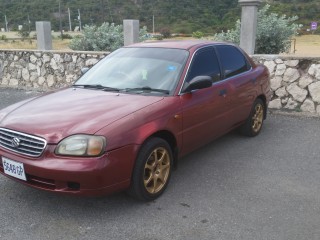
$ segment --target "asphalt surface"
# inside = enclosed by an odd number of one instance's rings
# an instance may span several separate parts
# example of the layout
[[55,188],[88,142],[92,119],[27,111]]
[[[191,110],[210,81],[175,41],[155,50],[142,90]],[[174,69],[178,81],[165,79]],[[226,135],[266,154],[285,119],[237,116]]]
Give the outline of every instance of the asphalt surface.
[[[180,161],[179,169],[174,172],[167,190],[162,197],[153,202],[146,203],[137,201],[122,193],[106,197],[92,198],[80,198],[58,195],[29,188],[0,175],[0,239],[47,239],[92,239],[191,240],[211,239],[240,240],[272,240],[320,240],[320,118],[293,117],[280,115],[269,115],[261,134],[254,138],[243,137],[233,132],[189,155]],[[38,93],[4,89],[0,89],[0,108],[25,98],[33,96]]]

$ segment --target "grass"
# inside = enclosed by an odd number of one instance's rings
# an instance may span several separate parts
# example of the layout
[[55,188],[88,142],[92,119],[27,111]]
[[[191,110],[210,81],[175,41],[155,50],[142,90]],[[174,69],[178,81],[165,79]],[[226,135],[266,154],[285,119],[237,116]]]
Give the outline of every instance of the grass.
[[305,35],[301,36],[295,37],[296,41],[296,53],[297,55],[310,56],[319,56],[320,58],[320,35]]
[[[0,33],[0,39],[2,35],[5,35],[8,40],[0,40],[0,45],[0,49],[37,49],[37,43],[36,39],[32,39],[31,42],[28,40],[19,39],[19,35],[15,32],[8,32],[3,33]],[[52,33],[53,38],[52,40],[53,50],[70,50],[69,45],[71,40],[70,39],[66,39],[62,40],[59,39],[60,33],[56,32]],[[73,36],[74,36],[80,33],[67,33]],[[29,36],[33,36],[37,33],[33,32]]]
[[[0,43],[0,49],[37,49],[37,41],[35,40],[31,40],[31,44],[29,40],[23,40],[25,41],[19,40],[9,40],[5,41],[1,40]],[[71,40],[69,39],[63,40],[57,39],[53,39],[52,43],[54,51],[55,50],[71,50],[68,46]]]
[[27,40],[23,41],[19,40],[7,40],[5,41],[1,40],[0,43],[0,49],[36,49],[36,41],[34,40],[31,41],[31,43]]

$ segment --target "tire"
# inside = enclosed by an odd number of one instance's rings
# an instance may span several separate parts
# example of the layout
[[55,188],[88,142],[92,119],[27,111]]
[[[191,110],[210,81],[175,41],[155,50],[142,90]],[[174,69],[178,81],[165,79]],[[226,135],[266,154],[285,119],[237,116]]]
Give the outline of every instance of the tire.
[[252,107],[250,114],[245,123],[241,126],[240,131],[242,134],[251,137],[257,136],[260,132],[262,128],[266,109],[265,105],[261,99],[256,99]]
[[142,147],[139,153],[133,170],[132,179],[131,185],[128,191],[129,194],[135,198],[140,200],[149,201],[153,200],[159,197],[165,190],[169,182],[171,174],[173,161],[173,156],[172,151],[168,143],[164,139],[154,137],[149,139]]

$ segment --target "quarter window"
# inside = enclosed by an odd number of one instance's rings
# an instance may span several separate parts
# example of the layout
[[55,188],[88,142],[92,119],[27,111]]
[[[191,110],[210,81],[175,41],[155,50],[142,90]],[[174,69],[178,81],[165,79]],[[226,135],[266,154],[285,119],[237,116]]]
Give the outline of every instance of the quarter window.
[[245,57],[237,48],[233,46],[223,45],[220,45],[216,46],[217,53],[218,52],[224,75],[225,79],[249,70],[249,65]]

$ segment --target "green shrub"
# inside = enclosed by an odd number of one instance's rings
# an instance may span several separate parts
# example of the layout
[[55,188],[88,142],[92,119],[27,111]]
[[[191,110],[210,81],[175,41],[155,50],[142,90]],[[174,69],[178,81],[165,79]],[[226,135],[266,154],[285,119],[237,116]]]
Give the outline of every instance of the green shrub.
[[170,38],[171,37],[171,33],[170,29],[165,27],[166,28],[162,28],[160,31],[160,33],[163,37],[164,38]]
[[200,31],[195,31],[197,32],[193,32],[192,35],[193,38],[197,38],[200,39],[204,37],[204,33]]
[[[255,53],[260,54],[278,54],[282,52],[287,52],[290,47],[290,40],[293,36],[298,34],[297,31],[303,26],[294,23],[298,18],[297,16],[291,17],[286,18],[286,15],[278,16],[277,14],[273,13],[268,14],[268,12],[270,5],[265,5],[258,13],[258,20],[256,42],[256,46]],[[230,30],[215,35],[215,40],[228,41],[232,42],[236,44],[240,44],[240,33],[241,23],[239,19],[236,24],[235,29]]]
[[156,35],[155,38],[157,40],[163,40],[163,35],[159,34],[161,35]]
[[[123,29],[123,25],[115,25],[114,23],[108,24],[110,23],[103,23],[101,26],[89,25],[84,26],[82,30],[82,35],[75,36],[71,41],[70,45],[69,45],[71,49],[75,50],[88,51],[113,51],[123,46],[124,42]],[[147,35],[146,27],[140,29],[139,35],[140,33],[139,41],[143,41],[149,38],[148,33]]]
[[[73,37],[69,34],[62,34],[62,38],[65,39],[73,39]],[[59,35],[60,40],[61,39],[61,35]]]
[[152,35],[148,34],[147,29],[147,27],[145,26],[139,30],[139,41],[142,42],[147,40],[151,38],[151,36]]
[[240,35],[241,23],[238,19],[235,25],[235,29],[229,30],[226,32],[222,31],[221,33],[215,34],[214,38],[218,41],[222,41],[231,42],[239,45],[240,43]]
[[22,38],[24,39],[29,37],[30,35],[30,31],[26,25],[23,25],[21,30],[18,31],[18,35]]

